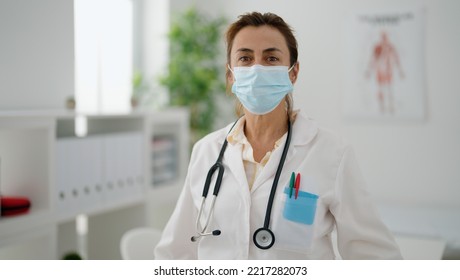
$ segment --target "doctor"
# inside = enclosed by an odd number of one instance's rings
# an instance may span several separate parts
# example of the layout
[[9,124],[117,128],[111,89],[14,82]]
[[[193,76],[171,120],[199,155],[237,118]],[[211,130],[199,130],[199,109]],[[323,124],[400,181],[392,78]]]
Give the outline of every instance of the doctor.
[[[344,259],[401,259],[401,254],[393,238],[378,216],[371,202],[351,147],[329,131],[320,127],[302,112],[293,110],[292,90],[299,73],[297,43],[290,27],[277,15],[270,13],[263,14],[255,12],[242,15],[227,30],[227,83],[238,99],[238,113],[240,117],[236,122],[203,138],[194,146],[184,187],[174,211],[155,250],[155,258],[160,259],[334,259],[340,257]],[[337,231],[338,256],[334,254],[332,236],[335,227]]]

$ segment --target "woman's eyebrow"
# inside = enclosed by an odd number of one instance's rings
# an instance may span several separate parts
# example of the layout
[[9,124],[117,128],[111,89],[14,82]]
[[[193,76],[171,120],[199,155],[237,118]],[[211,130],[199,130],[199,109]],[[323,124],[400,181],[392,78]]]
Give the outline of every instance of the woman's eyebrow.
[[246,48],[241,48],[236,51],[237,52],[249,52],[253,53],[254,51],[252,49]]
[[279,52],[283,53],[281,50],[275,47],[270,47],[272,48],[268,48],[262,51],[265,53],[270,52]]
[[[284,53],[281,50],[281,49],[275,47],[271,47],[266,49],[265,49],[261,52],[266,53],[277,52]],[[236,53],[242,52],[245,53],[254,53],[254,50],[247,48],[240,48],[236,50]]]

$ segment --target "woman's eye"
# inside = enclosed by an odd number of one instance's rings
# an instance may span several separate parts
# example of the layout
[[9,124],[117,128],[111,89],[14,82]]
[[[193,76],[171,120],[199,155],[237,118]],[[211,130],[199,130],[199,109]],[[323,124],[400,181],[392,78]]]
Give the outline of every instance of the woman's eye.
[[266,59],[270,62],[276,62],[280,60],[277,58],[277,57],[271,56]]
[[240,57],[239,60],[241,62],[246,62],[250,61],[250,58],[247,56],[242,56],[244,57]]

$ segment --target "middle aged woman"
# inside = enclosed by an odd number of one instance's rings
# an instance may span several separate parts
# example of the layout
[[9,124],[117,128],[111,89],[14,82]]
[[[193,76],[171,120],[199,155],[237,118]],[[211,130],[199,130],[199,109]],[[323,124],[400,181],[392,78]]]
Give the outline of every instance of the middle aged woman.
[[[297,43],[290,27],[277,15],[270,13],[263,14],[255,12],[240,16],[227,30],[227,81],[239,101],[239,118],[235,123],[206,136],[194,146],[184,187],[172,216],[155,251],[156,259],[333,259],[340,256],[335,256],[331,234],[336,226],[338,250],[343,259],[400,259],[401,255],[391,235],[379,218],[371,203],[351,147],[327,130],[323,129],[301,112],[293,111],[292,92],[299,73]],[[216,175],[207,171],[212,165]],[[211,197],[216,188],[218,196]],[[205,191],[209,186],[209,196]]]

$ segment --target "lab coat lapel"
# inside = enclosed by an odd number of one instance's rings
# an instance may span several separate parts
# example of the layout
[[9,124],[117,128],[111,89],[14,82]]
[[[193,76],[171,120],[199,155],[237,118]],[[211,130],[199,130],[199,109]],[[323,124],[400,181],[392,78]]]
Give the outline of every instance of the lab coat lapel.
[[232,176],[236,179],[238,186],[241,186],[242,191],[237,191],[244,199],[248,195],[243,195],[245,191],[249,192],[249,188],[243,163],[242,157],[241,146],[240,144],[234,145],[228,144],[226,153],[224,154],[224,158],[223,160],[224,164],[228,165],[229,173],[230,171]]

